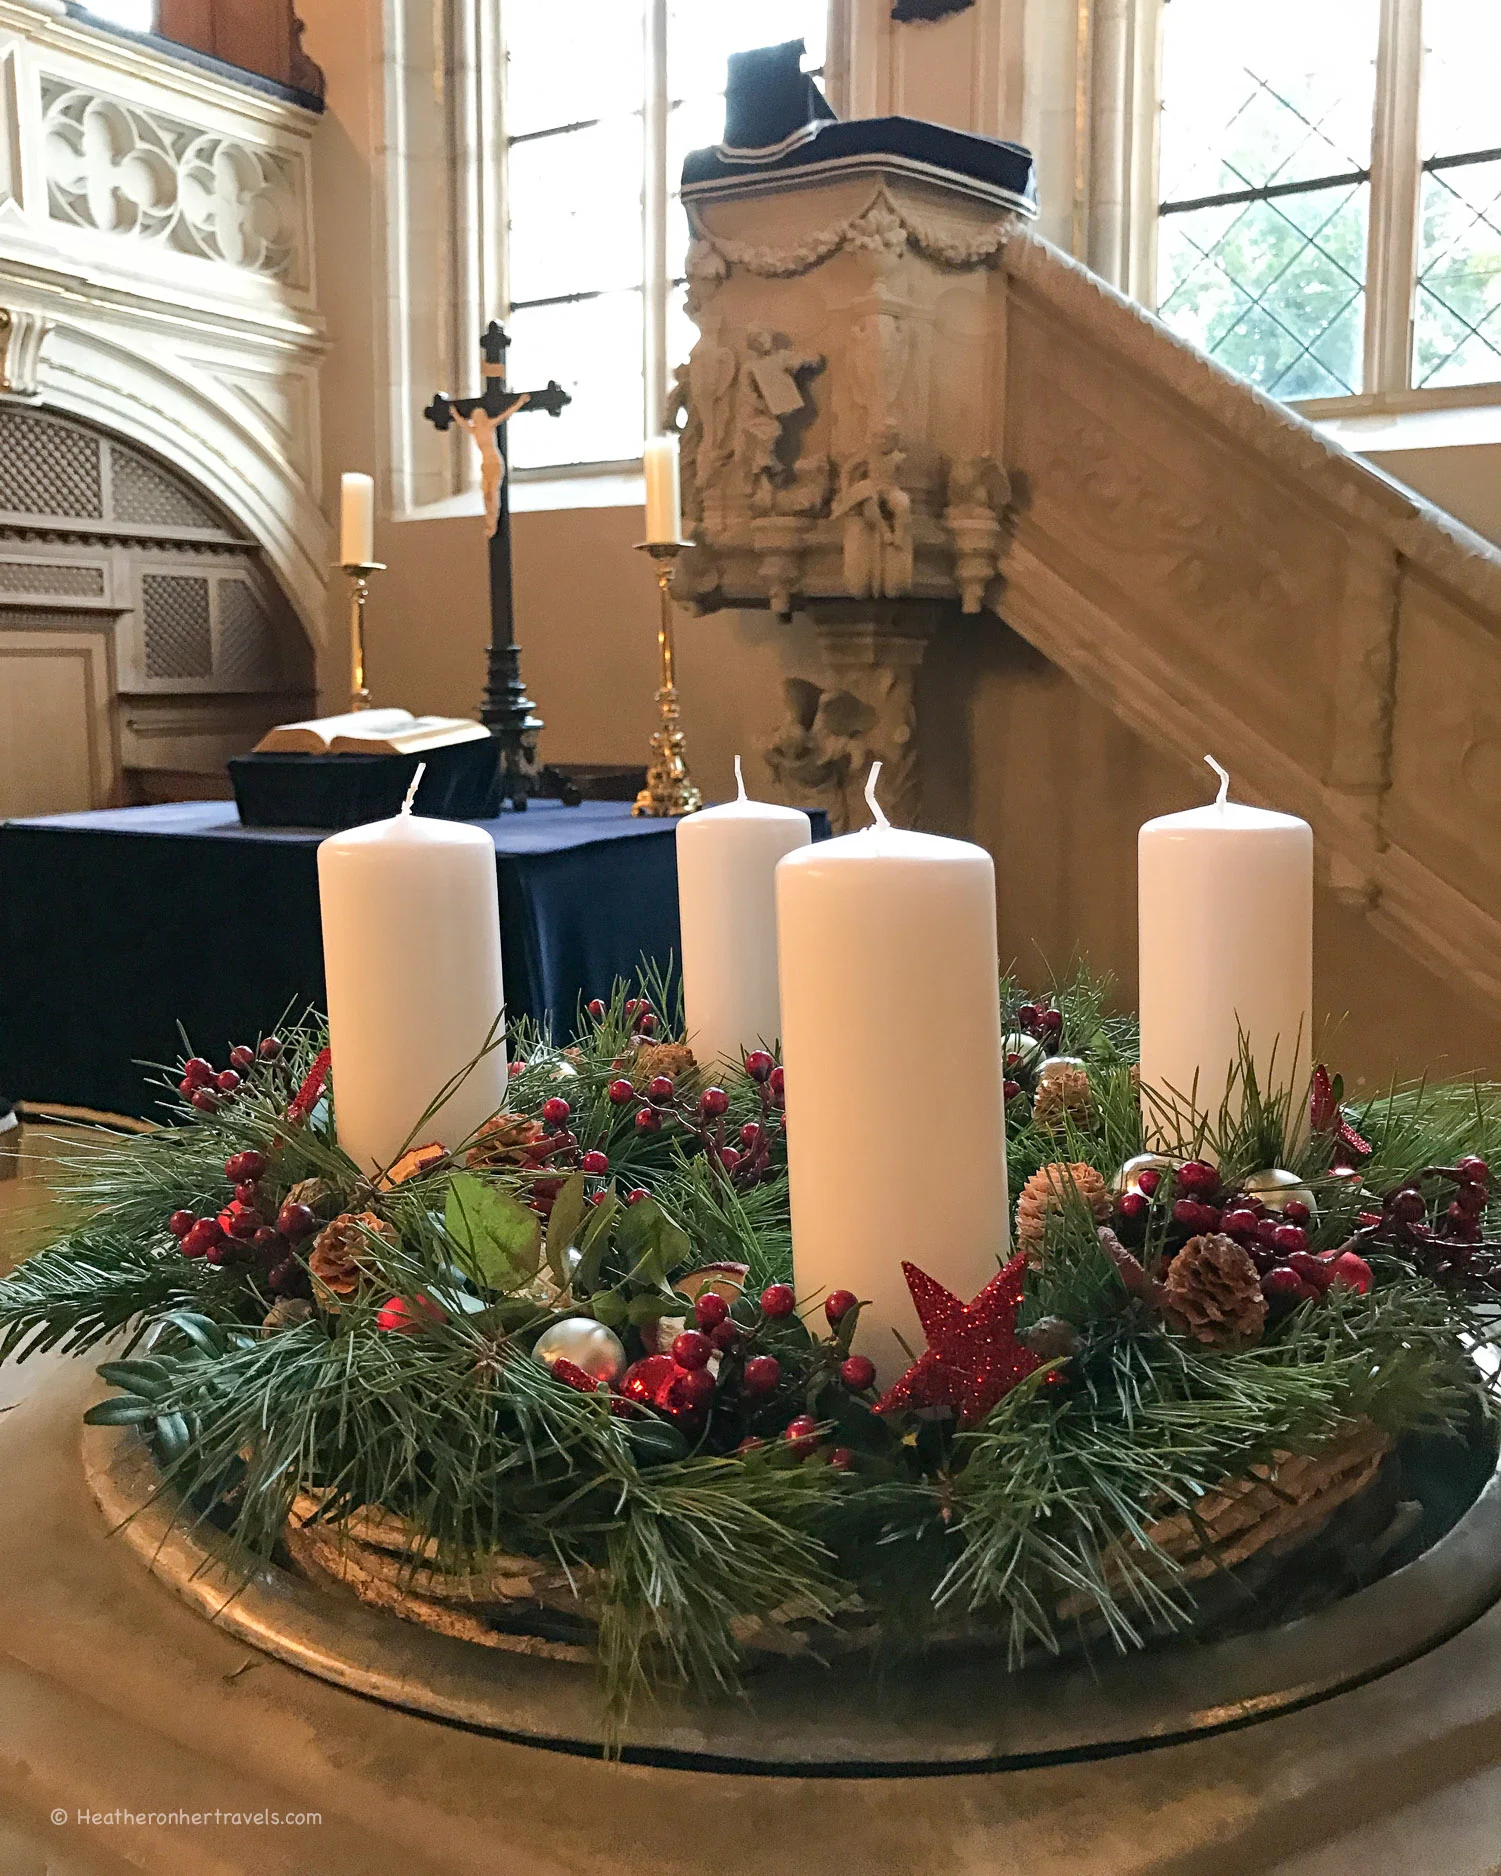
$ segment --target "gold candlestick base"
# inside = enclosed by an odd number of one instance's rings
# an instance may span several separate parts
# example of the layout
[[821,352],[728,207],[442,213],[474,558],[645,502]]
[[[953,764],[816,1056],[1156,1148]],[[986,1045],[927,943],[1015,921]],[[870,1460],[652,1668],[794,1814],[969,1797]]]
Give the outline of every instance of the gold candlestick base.
[[370,707],[371,699],[366,680],[364,631],[365,609],[369,591],[369,576],[375,572],[385,570],[385,563],[343,563],[341,569],[350,582],[351,689],[350,710],[360,711]]
[[674,672],[674,645],[670,585],[673,563],[687,542],[647,542],[638,545],[655,560],[659,594],[660,618],[658,633],[661,681],[656,697],[661,722],[651,738],[652,759],[648,766],[646,786],[637,796],[632,809],[633,817],[675,818],[697,811],[702,805],[702,794],[692,780],[687,767]]

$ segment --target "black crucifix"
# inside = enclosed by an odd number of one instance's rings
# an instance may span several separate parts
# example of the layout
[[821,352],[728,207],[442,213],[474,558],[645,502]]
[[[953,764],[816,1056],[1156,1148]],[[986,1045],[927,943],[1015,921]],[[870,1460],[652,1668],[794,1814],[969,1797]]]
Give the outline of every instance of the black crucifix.
[[483,393],[479,397],[455,398],[439,392],[422,414],[444,433],[457,421],[479,447],[488,535],[491,630],[487,682],[480,716],[499,747],[499,801],[509,800],[514,810],[525,810],[529,797],[542,793],[547,779],[538,766],[536,744],[543,726],[522,680],[514,627],[506,422],[521,411],[545,411],[555,418],[572,399],[555,380],[539,391],[515,392],[505,382],[505,353],[510,340],[493,319],[481,338]]

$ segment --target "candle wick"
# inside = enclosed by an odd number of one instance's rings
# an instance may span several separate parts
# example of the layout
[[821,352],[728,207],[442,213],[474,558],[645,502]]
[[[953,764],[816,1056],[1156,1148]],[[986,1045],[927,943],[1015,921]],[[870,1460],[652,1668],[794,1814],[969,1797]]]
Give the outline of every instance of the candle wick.
[[1206,755],[1204,760],[1219,777],[1219,785],[1215,805],[1222,810],[1226,807],[1229,783],[1229,774],[1212,755]]
[[415,799],[426,769],[426,761],[420,761],[412,777],[400,810],[402,816],[409,816],[412,812]]
[[748,799],[747,793],[742,771],[742,763],[740,755],[736,754],[734,758],[734,769],[738,792],[737,799],[742,802]]
[[872,761],[865,788],[865,799],[873,815],[875,826],[885,828],[891,826],[876,796],[876,787],[883,764],[880,759]]

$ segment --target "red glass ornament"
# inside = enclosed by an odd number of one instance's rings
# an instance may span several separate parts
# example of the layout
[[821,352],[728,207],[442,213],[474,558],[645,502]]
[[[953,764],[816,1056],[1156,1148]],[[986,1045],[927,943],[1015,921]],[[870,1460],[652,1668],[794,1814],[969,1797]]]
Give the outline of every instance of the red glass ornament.
[[854,1293],[847,1289],[837,1289],[828,1295],[824,1307],[826,1316],[831,1326],[837,1326],[858,1303],[858,1299]]
[[1026,1274],[1026,1256],[1019,1253],[967,1304],[915,1265],[904,1261],[903,1271],[929,1345],[926,1352],[875,1405],[878,1413],[909,1407],[949,1407],[965,1426],[981,1421],[1004,1395],[1041,1365],[1039,1358],[1016,1339],[1015,1326]]
[[762,1313],[775,1320],[785,1319],[793,1314],[796,1304],[795,1294],[790,1286],[782,1283],[774,1283],[763,1290],[760,1299]]
[[581,1170],[590,1175],[604,1175],[609,1169],[609,1158],[602,1150],[592,1149],[582,1155],[580,1162]]
[[863,1392],[873,1385],[876,1372],[874,1364],[868,1357],[860,1354],[852,1354],[841,1363],[839,1371],[843,1383],[854,1392]]
[[444,1320],[444,1312],[426,1296],[419,1294],[410,1300],[398,1297],[391,1298],[383,1305],[377,1315],[377,1327],[384,1331],[408,1333],[418,1333]]

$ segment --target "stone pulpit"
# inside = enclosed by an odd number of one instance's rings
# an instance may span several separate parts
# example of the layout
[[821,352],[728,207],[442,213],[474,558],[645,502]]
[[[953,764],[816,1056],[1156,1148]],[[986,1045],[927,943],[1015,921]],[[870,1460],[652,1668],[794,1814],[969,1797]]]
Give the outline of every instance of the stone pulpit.
[[926,644],[947,609],[979,612],[998,573],[1012,492],[1006,466],[1004,272],[996,265],[1017,219],[1036,213],[1032,158],[1018,147],[899,117],[838,123],[798,64],[798,44],[732,58],[725,143],[689,156],[681,189],[691,219],[687,307],[701,334],[672,394],[680,417],[684,531],[693,545],[680,562],[675,591],[698,610],[765,605],[781,616],[804,610],[815,622],[827,666],[828,684],[790,683],[789,717],[766,756],[789,790],[821,799],[838,829],[863,818],[857,806],[869,757],[886,762],[883,790],[894,819],[919,819],[913,684]]

